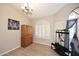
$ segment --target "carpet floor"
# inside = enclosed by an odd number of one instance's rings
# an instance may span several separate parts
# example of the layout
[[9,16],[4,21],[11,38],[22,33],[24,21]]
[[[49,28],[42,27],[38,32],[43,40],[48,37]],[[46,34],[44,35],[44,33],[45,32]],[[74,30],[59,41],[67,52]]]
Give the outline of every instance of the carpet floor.
[[34,43],[28,46],[29,47],[23,48],[21,47],[14,50],[8,53],[3,55],[4,56],[59,56],[53,49],[52,50],[50,46],[40,44]]

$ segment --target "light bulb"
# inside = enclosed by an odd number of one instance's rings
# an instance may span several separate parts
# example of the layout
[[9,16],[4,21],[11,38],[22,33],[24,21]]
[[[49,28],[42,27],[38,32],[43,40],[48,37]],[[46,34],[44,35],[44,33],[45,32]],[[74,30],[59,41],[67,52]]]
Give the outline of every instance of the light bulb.
[[25,7],[23,6],[20,8],[25,9]]
[[23,5],[27,7],[27,3],[26,3]]

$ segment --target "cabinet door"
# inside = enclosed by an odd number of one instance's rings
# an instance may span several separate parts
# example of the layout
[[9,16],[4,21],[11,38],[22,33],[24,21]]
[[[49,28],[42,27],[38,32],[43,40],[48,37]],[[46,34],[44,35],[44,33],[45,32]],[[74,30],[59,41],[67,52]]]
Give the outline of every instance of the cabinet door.
[[24,47],[25,47],[31,44],[32,42],[32,27],[27,25],[22,25],[21,28],[21,46]]
[[29,34],[27,32],[28,30],[26,26],[24,25],[21,26],[21,31],[22,35],[24,35]]
[[28,34],[32,34],[32,27],[30,26],[28,26]]

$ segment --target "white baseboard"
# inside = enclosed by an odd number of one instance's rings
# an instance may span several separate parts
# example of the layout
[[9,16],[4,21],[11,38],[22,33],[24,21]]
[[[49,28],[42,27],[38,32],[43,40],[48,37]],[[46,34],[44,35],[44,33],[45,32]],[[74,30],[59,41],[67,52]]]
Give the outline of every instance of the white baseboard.
[[10,50],[4,52],[0,54],[0,56],[1,56],[7,53],[20,47],[21,46],[18,46]]
[[51,44],[47,44],[35,41],[32,42],[36,43],[46,45],[51,46]]

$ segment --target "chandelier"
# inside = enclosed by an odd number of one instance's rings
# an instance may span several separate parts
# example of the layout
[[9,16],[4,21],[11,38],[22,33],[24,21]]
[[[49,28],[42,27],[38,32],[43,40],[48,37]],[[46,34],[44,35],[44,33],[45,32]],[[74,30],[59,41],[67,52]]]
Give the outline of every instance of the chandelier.
[[28,2],[26,5],[25,3],[23,7],[22,8],[23,12],[27,14],[28,16],[30,14],[31,15],[33,11],[33,10],[30,6]]

